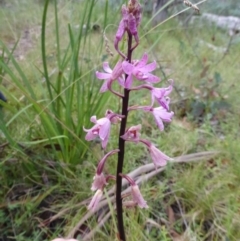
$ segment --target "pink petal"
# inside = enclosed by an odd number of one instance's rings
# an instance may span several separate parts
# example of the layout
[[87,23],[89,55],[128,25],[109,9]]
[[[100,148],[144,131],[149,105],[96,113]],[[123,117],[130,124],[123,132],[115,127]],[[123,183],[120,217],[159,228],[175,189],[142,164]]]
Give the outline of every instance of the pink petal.
[[170,99],[166,97],[166,99],[164,96],[163,98],[157,99],[157,101],[161,106],[167,110],[169,110],[169,100],[167,99]]
[[102,117],[104,118],[101,118],[97,120],[97,124],[99,124],[101,126],[105,124],[106,123],[110,122],[110,120],[106,117]]
[[102,140],[107,139],[105,138],[109,136],[109,135],[111,124],[110,120],[107,118],[103,118],[98,120],[98,124],[100,125],[99,136],[101,139]]
[[118,43],[122,38],[124,34],[125,30],[125,24],[123,19],[122,19],[119,24],[119,26],[117,32],[115,36],[115,42]]
[[91,117],[90,120],[92,122],[96,124],[97,123],[97,119],[95,115]]
[[162,107],[157,107],[159,108],[154,108],[152,112],[159,128],[162,132],[164,129],[163,121],[166,122],[171,122],[171,120],[174,114],[173,112],[167,112],[167,110],[166,109]]
[[114,123],[115,124],[121,121],[121,118],[124,116],[114,113],[112,110],[108,109],[105,114],[105,117],[109,119],[111,123]]
[[167,115],[166,113],[164,117],[162,117],[163,121],[167,122],[171,122],[172,120],[173,115],[174,117],[174,112],[170,111],[172,112],[168,112]]
[[153,88],[152,93],[153,91],[153,93],[156,97],[157,98],[163,98],[161,97],[169,95],[172,91],[173,88],[171,84],[170,86],[169,86],[165,88]]
[[168,111],[164,108],[162,107],[158,107],[153,109],[153,114],[160,117],[162,120],[163,118],[163,121],[167,122],[171,122],[172,118],[174,114],[174,112],[170,111],[172,112],[166,112]]
[[152,90],[152,96],[151,94],[152,102],[152,107],[154,103],[155,98],[159,104],[166,109],[169,110],[169,105],[168,107],[167,102],[164,96],[165,91],[164,90],[163,88],[160,88],[156,89],[156,88]]
[[165,95],[164,93],[165,96],[169,95],[172,91],[173,87],[174,86],[170,85],[166,88],[165,89]]
[[104,187],[107,183],[105,178],[103,174],[104,173],[99,174],[101,175],[97,174],[94,176],[94,180],[92,184],[91,190],[94,191],[98,189],[103,189]]
[[134,13],[136,20],[137,27],[140,23],[142,18],[142,6],[141,8],[140,3],[135,9],[135,13]]
[[118,79],[118,83],[123,87],[125,87],[125,79],[123,77],[119,77]]
[[85,137],[85,140],[90,141],[94,139],[98,136],[98,133],[95,133],[91,130],[94,128],[92,128],[89,130],[88,130],[84,128],[84,131],[87,131],[87,133]]
[[138,185],[135,184],[131,186],[131,190],[133,201],[137,203],[140,208],[148,208],[147,202],[146,202],[142,196],[142,195],[139,189]]
[[111,68],[109,66],[108,62],[104,62],[103,65],[103,67],[104,71],[110,74],[113,72]]
[[128,16],[128,7],[127,9],[126,5],[122,5],[121,11],[123,19],[126,21]]
[[101,145],[102,143],[102,148],[105,149],[107,145],[109,139],[110,133],[110,129],[106,137],[105,138],[104,140],[103,138]]
[[170,98],[165,96],[171,93],[172,89],[172,85],[168,86],[170,87],[164,88],[153,88],[152,91],[152,101],[153,101],[155,97],[157,101],[157,102],[163,107],[167,110],[169,110],[169,109]]
[[122,65],[122,61],[118,61],[116,65],[113,70],[112,75],[112,77],[110,77],[114,80],[119,78],[123,73]]
[[132,85],[132,74],[129,74],[125,82],[125,88],[130,89]]
[[135,67],[130,63],[126,61],[125,60],[122,64],[123,71],[127,74],[129,75],[133,72]]
[[151,98],[152,101],[151,102],[151,107],[154,105],[155,97],[152,93]]
[[158,149],[152,144],[149,149],[150,154],[152,159],[155,166],[164,166],[166,165],[168,160],[172,160],[172,158],[170,158],[170,157],[166,155]]
[[161,130],[159,131],[163,131],[164,129],[164,125],[162,119],[158,116],[154,115],[155,120],[159,129]]
[[108,89],[108,81],[107,80],[105,81],[104,82],[101,87],[100,89],[100,93],[106,92]]
[[147,63],[148,59],[148,55],[145,53],[142,58],[137,64],[137,67],[140,68],[144,67]]
[[156,83],[160,81],[160,78],[156,76],[151,74],[147,74],[148,76],[147,80],[145,81],[152,83]]
[[148,73],[151,72],[156,69],[157,65],[155,61],[154,62],[144,66],[140,68],[139,65],[138,67],[137,65],[138,69],[142,69],[140,70],[144,73]]
[[127,130],[124,135],[121,136],[121,138],[125,139],[123,140],[128,140],[136,142],[138,142],[140,137],[141,124],[140,124],[136,126],[133,126],[128,129]]
[[110,123],[116,124],[120,122],[121,122],[121,118],[118,116],[114,116],[116,117],[112,117],[110,121],[112,122]]
[[128,22],[128,26],[130,31],[132,35],[136,35],[138,31],[137,29],[136,20],[132,13],[130,15],[129,13]]
[[96,208],[102,197],[103,193],[101,189],[98,189],[94,195],[89,205],[88,206],[88,210],[94,211]]
[[163,88],[153,88],[152,91],[152,95],[158,99],[164,97],[165,91],[165,89]]
[[136,43],[139,43],[139,39],[138,32],[137,32],[133,35]]
[[109,79],[111,78],[111,74],[99,72],[97,70],[96,75],[96,77],[101,80],[104,79],[104,80]]
[[147,80],[148,78],[148,74],[145,74],[136,68],[135,69],[133,72],[133,75],[139,80]]

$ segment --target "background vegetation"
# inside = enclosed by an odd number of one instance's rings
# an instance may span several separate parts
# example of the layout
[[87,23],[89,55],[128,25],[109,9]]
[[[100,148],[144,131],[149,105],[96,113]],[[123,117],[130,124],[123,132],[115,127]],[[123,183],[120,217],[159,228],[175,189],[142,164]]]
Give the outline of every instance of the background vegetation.
[[[103,154],[98,142],[91,144],[85,142],[82,127],[91,127],[89,119],[93,115],[102,116],[107,108],[118,111],[120,107],[119,101],[107,93],[99,94],[101,83],[95,77],[95,71],[102,69],[102,61],[109,61],[112,67],[119,58],[116,54],[112,58],[106,51],[102,34],[104,30],[112,50],[114,36],[120,16],[119,12],[121,5],[110,1],[54,1],[8,0],[0,4],[0,38],[0,90],[8,99],[7,103],[1,102],[0,119],[0,240],[48,240],[69,234],[86,212],[86,205],[80,205],[83,200],[91,196],[90,187],[96,164]],[[161,133],[156,129],[154,120],[141,112],[131,113],[130,122],[134,123],[141,122],[143,126],[143,135],[154,141],[167,154],[174,157],[206,151],[218,151],[217,155],[198,162],[168,165],[167,169],[140,187],[150,207],[149,210],[127,210],[125,218],[129,240],[174,240],[240,240],[240,192],[239,188],[240,174],[239,120],[240,90],[237,83],[240,72],[240,39],[239,35],[229,36],[228,31],[200,21],[185,21],[194,10],[190,9],[154,28],[151,23],[151,16],[144,15],[140,31],[141,43],[134,57],[139,58],[144,51],[159,63],[156,73],[163,78],[159,86],[166,86],[168,78],[174,79],[175,87],[171,98],[173,102],[171,108],[175,113],[174,121],[167,128],[167,133]],[[126,173],[150,161],[145,150],[139,146],[128,145],[126,157]],[[202,12],[211,12],[217,14],[230,14],[238,16],[236,1],[228,2],[211,0],[199,6]],[[112,219],[105,223],[104,227],[98,229],[92,240],[116,240],[116,226],[112,225],[114,218],[112,212]],[[80,227],[75,236],[80,239],[97,225],[98,219],[94,218]],[[131,104],[146,104],[150,101],[146,92],[132,93]],[[109,150],[116,147],[117,140],[113,137],[118,131],[117,126],[113,128]],[[105,172],[114,173],[115,163],[110,161]],[[174,14],[185,8],[182,4],[179,9],[171,8],[169,13]],[[56,216],[52,222],[48,220]]]

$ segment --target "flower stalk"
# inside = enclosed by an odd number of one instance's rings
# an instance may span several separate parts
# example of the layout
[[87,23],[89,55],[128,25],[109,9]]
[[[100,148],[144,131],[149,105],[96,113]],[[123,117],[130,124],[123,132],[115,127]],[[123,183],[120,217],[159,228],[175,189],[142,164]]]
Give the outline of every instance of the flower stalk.
[[[129,94],[130,92],[129,90],[125,88],[124,91],[124,96],[122,99],[122,110],[121,114],[125,116],[125,117],[122,121],[120,127],[119,135],[118,150],[119,148],[118,157],[118,161],[116,175],[116,206],[117,210],[118,228],[119,236],[120,240],[124,241],[126,240],[125,236],[123,218],[123,211],[121,194],[122,186],[122,178],[123,177],[118,174],[122,173],[124,160],[125,146],[125,140],[120,137],[124,135],[126,128],[128,113]],[[131,63],[132,55],[132,35],[128,33],[128,48],[127,61]],[[125,76],[125,80],[126,80],[128,76],[126,73]]]

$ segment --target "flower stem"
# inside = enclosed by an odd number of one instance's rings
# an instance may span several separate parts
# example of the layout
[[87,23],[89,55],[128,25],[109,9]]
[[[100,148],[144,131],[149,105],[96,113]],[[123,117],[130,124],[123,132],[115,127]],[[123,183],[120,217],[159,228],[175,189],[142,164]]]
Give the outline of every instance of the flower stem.
[[[120,137],[120,136],[124,135],[126,127],[128,114],[129,93],[130,92],[128,89],[124,89],[124,96],[122,99],[122,113],[120,113],[126,117],[122,119],[120,128],[119,139],[119,145],[118,160],[116,178],[116,199],[117,215],[118,225],[119,239],[122,241],[126,241],[125,233],[124,228],[123,216],[122,199],[121,195],[122,187],[122,178],[123,177],[118,174],[122,173],[123,167],[124,158],[125,146],[125,140]],[[127,31],[128,35],[128,48],[127,61],[131,63],[132,53],[132,37],[131,33]],[[125,77],[125,81],[127,77],[127,75],[126,74]]]

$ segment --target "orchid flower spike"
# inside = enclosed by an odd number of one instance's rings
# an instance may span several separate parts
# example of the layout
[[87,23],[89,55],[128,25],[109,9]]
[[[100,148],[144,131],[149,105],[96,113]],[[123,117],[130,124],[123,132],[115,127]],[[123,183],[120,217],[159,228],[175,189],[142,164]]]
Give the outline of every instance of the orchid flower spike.
[[103,173],[103,169],[106,161],[108,157],[120,151],[118,150],[120,149],[116,149],[109,152],[99,161],[96,173],[93,179],[94,180],[92,184],[91,190],[94,191],[98,189],[103,189],[104,187],[107,183],[107,181]]
[[147,64],[148,59],[148,55],[145,53],[140,61],[133,61],[133,63],[129,63],[128,61],[123,61],[122,66],[123,70],[128,76],[125,82],[125,88],[130,89],[132,85],[133,80],[133,76],[138,80],[147,82],[152,83],[156,83],[160,81],[160,79],[161,78],[149,73],[156,69],[157,65],[155,61],[153,63]]
[[166,162],[169,161],[173,160],[173,159],[166,155],[154,146],[150,141],[143,139],[142,139],[139,141],[146,145],[146,147],[147,147],[156,169],[159,166],[164,166],[168,163]]
[[128,176],[123,174],[118,174],[127,180],[131,186],[131,191],[133,202],[134,202],[141,208],[148,208],[147,202],[144,199],[140,191],[138,186],[133,179]]
[[142,126],[141,125],[140,123],[139,125],[135,126],[133,126],[127,129],[124,135],[121,136],[121,138],[127,141],[139,142],[140,136],[141,135],[140,132]]

